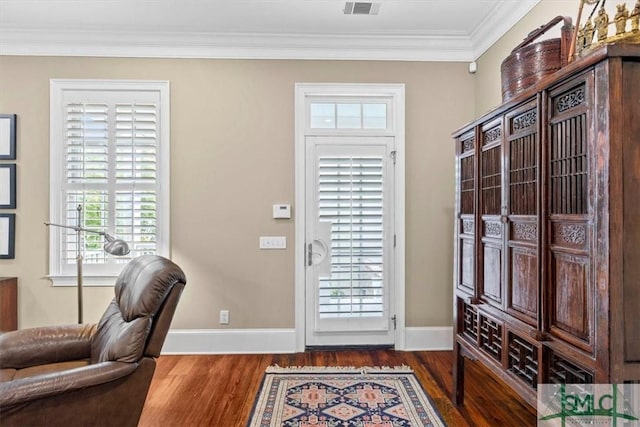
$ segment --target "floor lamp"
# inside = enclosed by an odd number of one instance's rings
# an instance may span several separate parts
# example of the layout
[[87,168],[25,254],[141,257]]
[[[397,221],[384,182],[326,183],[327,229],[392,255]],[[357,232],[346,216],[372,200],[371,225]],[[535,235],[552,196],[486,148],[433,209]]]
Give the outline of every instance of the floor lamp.
[[83,252],[81,243],[82,233],[90,233],[100,235],[104,237],[105,242],[103,249],[108,253],[115,256],[122,256],[128,254],[130,251],[129,247],[125,241],[116,238],[105,232],[97,230],[93,230],[81,227],[82,221],[82,205],[78,205],[77,208],[78,213],[77,218],[77,226],[72,226],[45,222],[45,226],[52,226],[74,230],[76,233],[76,246],[77,254],[76,258],[77,272],[78,317],[78,323],[83,324]]

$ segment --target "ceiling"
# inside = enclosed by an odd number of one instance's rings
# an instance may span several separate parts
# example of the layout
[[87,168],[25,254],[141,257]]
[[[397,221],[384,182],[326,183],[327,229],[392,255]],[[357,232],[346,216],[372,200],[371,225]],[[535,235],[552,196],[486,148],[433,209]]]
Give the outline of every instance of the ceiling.
[[412,60],[427,61],[474,61],[541,0],[379,0],[378,15],[344,14],[345,2],[336,0],[0,0],[0,55],[36,55],[257,58]]

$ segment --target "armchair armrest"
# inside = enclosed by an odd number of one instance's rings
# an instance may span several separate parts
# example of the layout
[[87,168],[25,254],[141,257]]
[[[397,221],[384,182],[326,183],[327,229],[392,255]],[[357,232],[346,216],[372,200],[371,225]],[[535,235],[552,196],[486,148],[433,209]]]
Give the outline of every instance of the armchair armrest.
[[96,324],[81,324],[24,329],[0,334],[0,369],[8,368],[21,369],[27,367],[51,363],[89,358],[91,353],[91,341],[96,329]]
[[67,393],[116,380],[132,373],[137,368],[138,363],[115,362],[109,361],[71,369],[65,371],[43,374],[10,381],[0,382],[0,408],[6,408],[11,406],[62,393]]

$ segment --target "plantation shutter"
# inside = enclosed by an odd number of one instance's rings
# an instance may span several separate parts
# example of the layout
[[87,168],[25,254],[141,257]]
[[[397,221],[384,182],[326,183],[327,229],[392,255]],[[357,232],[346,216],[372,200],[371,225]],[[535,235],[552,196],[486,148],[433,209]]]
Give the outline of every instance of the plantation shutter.
[[157,106],[153,104],[117,104],[116,109],[116,154],[115,158],[116,172],[116,233],[130,243],[134,256],[156,252],[157,213],[157,175],[158,153],[158,127]]
[[[111,257],[103,249],[104,237],[86,232],[82,244],[85,265],[97,274],[108,272],[107,265],[127,263],[131,258],[148,253],[156,253],[157,247],[158,180],[159,128],[158,104],[147,99],[142,102],[137,102],[135,93],[106,93],[99,97],[106,102],[91,102],[73,99],[82,98],[82,94],[71,95],[65,103],[65,176],[62,183],[63,189],[65,224],[72,226],[78,225],[78,205],[82,206],[81,226],[86,228],[110,233],[127,242],[131,249],[130,255],[122,257]],[[65,230],[62,239],[62,272],[70,272],[76,256],[76,233],[72,230]]]
[[319,318],[372,317],[380,317],[384,315],[383,296],[384,285],[383,258],[383,159],[379,157],[319,157],[317,186],[318,184],[319,222],[330,222],[330,275],[319,278]]
[[[109,105],[102,103],[84,103],[74,102],[66,105],[66,181],[65,202],[66,224],[73,226],[78,224],[78,205],[82,206],[84,213],[81,223],[83,227],[104,231],[107,229],[109,204],[108,195],[109,169]],[[102,237],[95,235],[85,235],[85,263],[104,263],[106,258],[100,244]],[[63,264],[74,264],[76,256],[76,232],[66,231],[63,247]]]

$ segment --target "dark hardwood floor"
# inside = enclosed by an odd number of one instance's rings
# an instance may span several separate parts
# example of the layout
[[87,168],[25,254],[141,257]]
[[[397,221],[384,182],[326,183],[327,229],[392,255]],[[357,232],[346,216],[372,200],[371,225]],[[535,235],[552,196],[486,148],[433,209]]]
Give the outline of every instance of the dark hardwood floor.
[[233,427],[246,425],[266,368],[270,365],[289,366],[389,366],[408,365],[414,370],[423,387],[432,400],[448,426],[456,427],[461,426],[520,427],[537,425],[535,411],[478,363],[466,360],[465,379],[465,403],[457,409],[450,399],[452,387],[452,351],[418,352],[398,352],[391,350],[350,350],[345,351],[308,351],[304,353],[275,355],[210,355],[160,356],[156,371],[140,422],[140,427],[191,426]]

